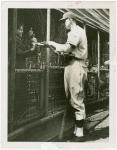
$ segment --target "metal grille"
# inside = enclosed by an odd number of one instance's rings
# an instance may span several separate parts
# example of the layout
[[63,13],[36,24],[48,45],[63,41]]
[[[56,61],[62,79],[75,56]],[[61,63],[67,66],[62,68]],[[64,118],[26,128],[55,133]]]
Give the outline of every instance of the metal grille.
[[19,121],[35,115],[39,115],[43,112],[39,111],[43,109],[41,108],[40,108],[42,101],[40,98],[41,93],[40,92],[40,83],[41,77],[39,73],[26,73],[18,72],[16,73],[15,88],[15,95],[14,112],[14,119],[17,121]]
[[[47,10],[45,9],[18,9],[18,22],[23,22],[24,26],[24,30],[23,39],[22,37],[23,44],[25,48],[25,50],[27,50],[31,49],[33,40],[35,42],[37,42],[46,41],[47,23]],[[24,61],[22,62],[24,63],[21,68],[24,69],[24,68],[31,69],[42,69],[43,67],[46,63],[46,48],[40,48],[38,45],[37,50],[37,52],[31,56],[26,57]],[[31,33],[34,36],[30,36]],[[20,60],[18,63],[21,64]],[[16,68],[19,69],[20,67]],[[18,66],[20,66],[19,64]]]
[[96,30],[91,28],[87,26],[86,31],[87,38],[88,42],[88,53],[89,65],[90,69],[91,67],[98,64],[98,58],[97,43],[97,35],[96,37],[97,33],[96,34],[97,31]]
[[87,101],[90,101],[98,99],[98,78],[97,73],[95,73],[89,72],[88,75],[87,90],[86,88],[87,93],[86,91],[87,95]]
[[66,97],[65,98],[64,85],[64,70],[62,69],[50,69],[49,76],[49,98],[48,96],[49,100],[49,112],[52,113],[53,113],[65,107]]
[[[40,116],[44,113],[43,106],[43,100],[44,96],[41,95],[42,87],[41,83],[42,75],[43,70],[40,70],[44,68],[45,67],[46,57],[46,49],[44,48],[40,49],[40,47],[38,47],[37,53],[31,56],[25,57],[21,59],[18,63],[16,70],[15,83],[15,89],[14,108],[14,113],[13,111],[14,117],[14,122],[20,122],[26,119],[30,118],[34,118],[34,116]],[[46,40],[47,17],[47,10],[45,9],[18,9],[17,18],[17,23],[22,22],[24,25],[24,33],[22,39],[24,48],[25,46],[25,50],[29,50],[31,47],[31,40],[29,36],[30,31],[32,31],[35,36],[36,40],[39,42]],[[12,29],[11,25],[12,25],[9,20],[9,29]],[[13,31],[9,30],[9,33]],[[45,85],[45,81],[44,83],[43,87]],[[40,69],[38,70],[34,70],[36,69]],[[21,60],[25,59],[24,60],[24,61]]]
[[50,50],[50,66],[56,66],[60,67],[61,65],[63,68],[64,64],[65,66],[66,58],[68,56],[64,55],[55,54],[53,50],[51,48]]
[[100,97],[101,97],[109,96],[109,71],[103,70],[101,70],[100,77],[100,86],[99,90],[100,92]]
[[109,42],[108,44],[109,40],[109,37],[107,33],[103,33],[102,35],[101,33],[101,37],[100,50],[100,54],[101,52],[100,57],[100,61],[101,69],[104,65],[104,62],[109,60],[110,59],[109,56]]

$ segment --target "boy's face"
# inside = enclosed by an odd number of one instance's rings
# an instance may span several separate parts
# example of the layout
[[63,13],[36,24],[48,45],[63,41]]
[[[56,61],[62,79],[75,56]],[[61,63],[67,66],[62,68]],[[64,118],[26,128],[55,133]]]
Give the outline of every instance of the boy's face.
[[20,26],[18,30],[17,28],[17,35],[20,37],[22,37],[23,33],[23,26]]

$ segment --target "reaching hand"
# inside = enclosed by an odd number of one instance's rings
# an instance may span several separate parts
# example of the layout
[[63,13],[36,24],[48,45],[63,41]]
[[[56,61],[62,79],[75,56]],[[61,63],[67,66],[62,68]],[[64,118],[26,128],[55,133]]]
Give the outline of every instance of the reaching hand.
[[33,43],[33,47],[31,49],[32,52],[36,50],[36,43]]
[[62,53],[58,50],[55,50],[54,52],[59,55]]
[[45,46],[49,46],[47,41],[44,41],[40,43],[43,44]]

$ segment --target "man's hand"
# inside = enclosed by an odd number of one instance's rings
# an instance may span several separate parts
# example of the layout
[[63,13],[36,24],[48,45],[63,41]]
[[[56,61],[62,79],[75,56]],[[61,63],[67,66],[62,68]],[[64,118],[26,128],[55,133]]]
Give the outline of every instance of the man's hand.
[[47,41],[44,41],[40,43],[43,44],[43,45],[48,47],[49,45]]
[[57,49],[55,51],[53,51],[59,55],[61,55],[61,51]]
[[54,43],[56,42],[50,41],[46,42],[48,41],[44,41],[40,43],[43,44],[45,46],[54,46],[55,48]]
[[32,52],[36,50],[36,45],[38,44],[34,43],[33,44],[33,48],[31,48],[31,50]]
[[54,52],[59,55],[61,55],[61,53],[55,50]]

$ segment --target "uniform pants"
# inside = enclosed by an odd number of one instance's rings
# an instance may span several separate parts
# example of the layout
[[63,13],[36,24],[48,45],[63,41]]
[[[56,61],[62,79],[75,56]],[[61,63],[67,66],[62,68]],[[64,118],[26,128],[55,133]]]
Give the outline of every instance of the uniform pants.
[[76,110],[75,112],[75,116],[76,120],[82,120],[86,118],[85,109],[84,101],[85,95],[84,88],[85,82],[87,78],[87,73],[88,69],[82,65],[82,60],[71,60],[65,68],[64,73],[64,84],[66,96],[68,99],[69,93],[70,95],[70,103],[72,107]]

